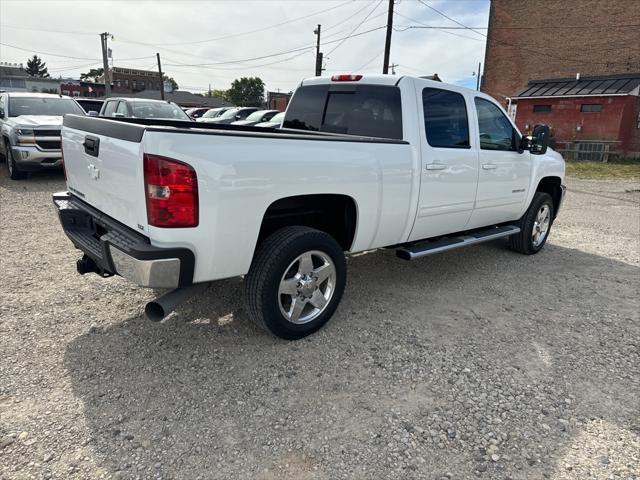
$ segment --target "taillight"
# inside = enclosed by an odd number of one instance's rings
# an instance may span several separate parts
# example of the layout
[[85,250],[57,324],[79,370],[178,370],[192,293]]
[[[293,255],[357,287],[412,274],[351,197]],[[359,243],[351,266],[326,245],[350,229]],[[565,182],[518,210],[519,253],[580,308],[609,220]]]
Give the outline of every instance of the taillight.
[[363,76],[360,74],[355,75],[353,74],[342,74],[338,75],[333,75],[331,78],[332,81],[357,81],[361,80]]
[[199,222],[197,176],[195,170],[187,164],[179,161],[156,155],[144,154],[144,168],[145,190],[147,213],[147,220],[149,224],[156,227],[173,228],[184,228],[197,226]]

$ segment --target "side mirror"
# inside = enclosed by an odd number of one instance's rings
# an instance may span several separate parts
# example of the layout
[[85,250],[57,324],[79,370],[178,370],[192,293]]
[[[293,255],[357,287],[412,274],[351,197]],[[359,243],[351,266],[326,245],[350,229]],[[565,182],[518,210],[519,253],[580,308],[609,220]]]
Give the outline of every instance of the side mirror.
[[548,126],[544,124],[539,124],[534,127],[531,138],[530,143],[529,149],[532,155],[533,154],[541,155],[546,153],[549,143],[550,134],[550,130]]
[[4,118],[5,114],[4,109],[0,108],[0,118]]
[[87,112],[87,115],[92,117],[96,117],[100,114],[96,111],[92,111],[94,110]]

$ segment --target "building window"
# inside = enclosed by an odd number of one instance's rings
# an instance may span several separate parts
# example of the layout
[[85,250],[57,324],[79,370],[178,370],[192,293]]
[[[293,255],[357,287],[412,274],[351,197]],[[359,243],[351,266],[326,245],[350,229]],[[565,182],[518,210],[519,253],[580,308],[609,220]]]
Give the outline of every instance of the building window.
[[116,86],[119,88],[121,88],[122,84],[121,80],[118,79],[116,82]]
[[602,105],[600,104],[582,104],[581,107],[581,112],[601,112],[602,110]]
[[135,89],[133,90],[137,89],[137,82],[136,80],[132,80],[132,89]]
[[73,93],[73,97],[80,97],[80,92],[78,91],[74,91]]
[[126,79],[124,81],[125,88],[128,88],[129,86],[129,81],[130,80]]
[[551,105],[534,105],[533,108],[533,112],[536,113],[546,113],[551,112]]
[[140,81],[140,86],[141,90],[144,90],[145,88],[145,83],[144,81]]

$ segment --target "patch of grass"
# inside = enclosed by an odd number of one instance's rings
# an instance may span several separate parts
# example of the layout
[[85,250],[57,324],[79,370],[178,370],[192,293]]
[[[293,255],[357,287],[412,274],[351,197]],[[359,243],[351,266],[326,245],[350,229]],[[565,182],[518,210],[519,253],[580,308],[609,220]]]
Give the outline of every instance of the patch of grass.
[[611,179],[640,180],[640,160],[634,159],[621,159],[604,163],[600,162],[578,161],[566,161],[566,175],[584,179]]

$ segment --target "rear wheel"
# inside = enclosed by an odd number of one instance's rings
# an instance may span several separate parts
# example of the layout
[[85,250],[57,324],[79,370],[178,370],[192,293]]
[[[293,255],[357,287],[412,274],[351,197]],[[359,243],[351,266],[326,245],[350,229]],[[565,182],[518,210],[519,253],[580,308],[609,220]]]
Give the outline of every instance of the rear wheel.
[[343,293],[346,281],[346,262],[343,251],[336,241],[327,233],[306,227],[287,227],[273,233],[259,247],[253,260],[250,270],[245,279],[246,285],[246,301],[250,317],[277,336],[286,339],[298,339],[317,331],[330,319],[337,307]]
[[519,220],[518,225],[521,230],[518,234],[513,235],[509,238],[512,249],[521,253],[529,255],[537,253],[542,249],[548,238],[553,221],[554,209],[552,198],[549,194],[542,192],[536,192],[529,208],[523,217]]
[[10,145],[5,144],[5,155],[8,175],[11,179],[16,180],[23,179],[26,177],[26,173],[19,170],[18,169],[13,158],[13,156]]

